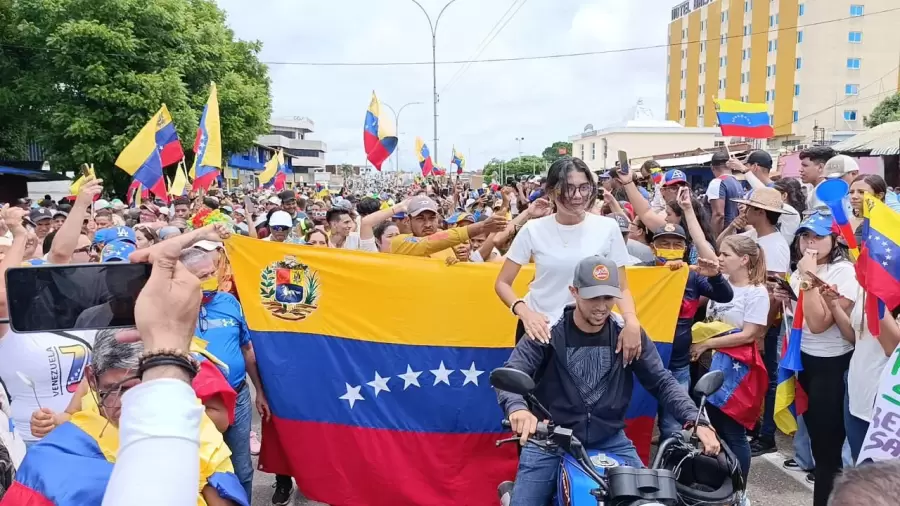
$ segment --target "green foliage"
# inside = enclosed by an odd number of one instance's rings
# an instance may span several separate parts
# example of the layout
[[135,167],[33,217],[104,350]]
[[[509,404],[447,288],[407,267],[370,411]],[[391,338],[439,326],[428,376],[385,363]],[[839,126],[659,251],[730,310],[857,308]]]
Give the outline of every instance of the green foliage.
[[870,116],[865,119],[865,127],[872,128],[885,123],[896,121],[900,121],[900,92],[887,98],[875,107]]
[[271,266],[267,266],[261,274],[260,297],[264,300],[274,300],[275,294],[275,273]]
[[[217,82],[224,154],[247,150],[259,134],[267,132],[271,105],[267,68],[256,59],[261,43],[235,40],[233,32],[225,26],[225,14],[210,0],[0,0],[12,4],[8,18],[0,14],[0,40],[8,40],[3,34],[12,27],[12,38],[17,45],[15,77],[9,80],[0,75],[0,115],[6,117],[2,97],[10,93],[14,98],[12,107],[20,111],[22,121],[28,125],[58,171],[73,170],[80,162],[93,162],[101,176],[122,191],[131,177],[113,165],[117,155],[164,102],[172,115],[190,165],[193,142],[202,109],[208,97],[210,81]],[[0,66],[6,68],[0,52]]]
[[[551,164],[561,158],[568,156],[572,156],[572,142],[557,141],[550,146],[544,149],[542,153],[542,158]],[[564,154],[560,154],[559,151],[562,147],[566,150]]]
[[484,168],[484,173],[485,177],[490,176],[494,182],[505,183],[506,177],[511,176],[536,175],[543,173],[546,169],[548,163],[541,157],[530,155],[524,156],[507,161],[496,159],[492,159]]

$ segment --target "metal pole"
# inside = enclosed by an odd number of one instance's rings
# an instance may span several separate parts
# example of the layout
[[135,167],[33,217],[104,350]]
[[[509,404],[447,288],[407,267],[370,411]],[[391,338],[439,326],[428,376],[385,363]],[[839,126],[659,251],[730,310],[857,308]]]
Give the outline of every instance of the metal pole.
[[397,145],[395,149],[396,154],[395,161],[395,171],[399,173],[399,160],[400,156],[399,143],[400,134],[399,123],[399,118],[403,111],[407,106],[414,105],[421,105],[421,102],[413,102],[407,103],[400,107],[399,111],[395,110],[388,104],[384,102],[380,102],[384,105],[390,109],[394,113],[395,117],[395,125],[397,137]]
[[418,0],[412,0],[422,11],[428,20],[432,35],[433,78],[433,124],[434,128],[433,135],[433,159],[440,159],[438,152],[438,119],[437,107],[439,99],[436,84],[436,34],[440,19],[448,7],[457,0],[450,0],[441,10],[433,23],[425,8],[420,4]]

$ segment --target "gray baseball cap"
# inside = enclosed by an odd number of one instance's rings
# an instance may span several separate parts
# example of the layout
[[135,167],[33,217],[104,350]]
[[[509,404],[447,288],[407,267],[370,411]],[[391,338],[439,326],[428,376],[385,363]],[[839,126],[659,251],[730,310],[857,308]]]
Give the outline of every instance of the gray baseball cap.
[[595,254],[582,260],[577,264],[574,275],[573,285],[578,291],[580,297],[589,299],[606,296],[621,298],[622,294],[619,286],[618,267],[615,263],[604,257]]
[[426,211],[438,213],[438,206],[436,202],[427,196],[420,196],[413,199],[408,206],[407,213],[411,216],[416,216]]

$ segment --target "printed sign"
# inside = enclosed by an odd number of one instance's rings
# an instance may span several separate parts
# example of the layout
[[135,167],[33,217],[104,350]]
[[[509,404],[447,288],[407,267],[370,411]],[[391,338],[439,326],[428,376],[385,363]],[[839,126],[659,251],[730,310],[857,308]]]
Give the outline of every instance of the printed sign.
[[883,370],[874,408],[873,417],[858,459],[858,464],[867,460],[881,461],[900,458],[900,347],[895,351]]

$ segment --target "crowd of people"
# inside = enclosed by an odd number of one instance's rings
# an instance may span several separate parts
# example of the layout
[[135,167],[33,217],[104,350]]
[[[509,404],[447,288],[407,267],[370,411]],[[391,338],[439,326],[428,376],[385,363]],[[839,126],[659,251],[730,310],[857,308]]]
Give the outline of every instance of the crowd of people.
[[[723,152],[712,156],[713,180],[702,194],[693,191],[684,171],[663,170],[652,160],[633,172],[619,169],[594,173],[577,157],[556,161],[545,176],[474,188],[451,179],[369,191],[322,191],[314,188],[210,190],[163,205],[149,200],[133,207],[109,196],[101,180],[87,180],[72,201],[14,202],[0,209],[0,276],[11,267],[48,264],[127,262],[161,244],[183,244],[180,262],[200,283],[201,299],[189,352],[198,369],[191,383],[215,431],[204,431],[205,443],[227,451],[241,490],[219,484],[214,472],[201,477],[200,497],[208,504],[249,504],[259,438],[251,430],[252,408],[265,420],[271,415],[223,242],[232,234],[306,246],[436,258],[450,265],[462,262],[499,263],[495,293],[518,319],[511,365],[537,376],[552,412],[566,414],[580,440],[640,461],[622,429],[633,382],[631,373],[660,400],[659,438],[670,437],[696,418],[697,409],[688,390],[701,373],[717,367],[716,353],[747,346],[762,357],[769,380],[740,413],[709,403],[698,432],[707,452],[718,453],[716,434],[735,453],[746,483],[753,457],[776,451],[774,415],[778,366],[784,338],[798,312],[796,294],[804,293],[800,382],[810,399],[794,439],[794,457],[783,466],[805,472],[814,486],[814,506],[825,506],[840,469],[854,466],[871,420],[881,373],[900,339],[897,314],[886,313],[877,339],[863,323],[863,294],[844,238],[834,229],[829,208],[817,199],[815,189],[829,178],[842,178],[850,185],[851,224],[862,243],[862,203],[866,193],[894,206],[897,198],[879,175],[861,175],[855,161],[824,146],[801,151],[800,179],[780,176],[769,153],[757,150],[741,161]],[[30,461],[73,418],[89,413],[118,428],[122,394],[142,383],[134,373],[145,358],[143,345],[122,339],[135,329],[18,333],[0,323],[0,375],[9,403],[3,405],[15,436],[28,450],[11,454],[12,467],[41,474]],[[654,266],[689,270],[668,364],[663,363],[640,326],[625,267]],[[518,504],[543,504],[552,496],[558,459],[526,445],[521,455],[514,497]],[[500,403],[524,443],[538,422],[523,399],[501,394]],[[288,505],[294,486],[290,476],[277,476],[271,504]],[[535,270],[526,295],[520,299],[512,285],[522,267],[531,264]],[[0,284],[0,318],[8,316],[6,292],[17,288]],[[563,355],[548,368],[540,365],[552,354]],[[10,475],[0,478],[0,485],[10,486]]]

